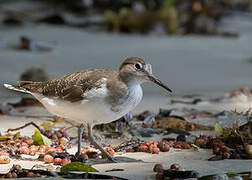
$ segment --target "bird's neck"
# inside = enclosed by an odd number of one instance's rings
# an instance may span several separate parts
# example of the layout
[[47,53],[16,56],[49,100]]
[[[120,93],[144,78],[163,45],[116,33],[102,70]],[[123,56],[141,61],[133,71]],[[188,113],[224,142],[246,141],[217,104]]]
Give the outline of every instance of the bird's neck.
[[141,82],[136,79],[138,78],[136,78],[130,74],[128,73],[119,73],[118,75],[118,79],[127,85],[129,89],[134,88],[132,87],[140,86],[141,84]]

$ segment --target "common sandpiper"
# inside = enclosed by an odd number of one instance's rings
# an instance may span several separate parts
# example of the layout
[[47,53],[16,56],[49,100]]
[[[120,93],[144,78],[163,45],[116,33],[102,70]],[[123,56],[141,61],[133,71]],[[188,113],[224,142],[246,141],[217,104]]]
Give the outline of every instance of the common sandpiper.
[[152,74],[152,69],[151,64],[147,63],[142,59],[138,57],[129,57],[120,66],[119,71],[100,69],[90,69],[63,76],[63,77],[53,80],[45,82],[19,81],[19,86],[4,84],[6,88],[31,94],[32,95],[41,102],[48,111],[53,114],[70,120],[76,122],[78,125],[78,150],[76,154],[77,156],[81,156],[81,146],[82,134],[85,126],[88,127],[88,136],[91,143],[97,148],[111,161],[115,161],[108,152],[105,151],[101,145],[97,143],[93,135],[92,129],[94,125],[110,123],[120,118],[135,108],[137,104],[139,104],[143,95],[141,84],[145,82],[153,82],[170,92],[173,92]]

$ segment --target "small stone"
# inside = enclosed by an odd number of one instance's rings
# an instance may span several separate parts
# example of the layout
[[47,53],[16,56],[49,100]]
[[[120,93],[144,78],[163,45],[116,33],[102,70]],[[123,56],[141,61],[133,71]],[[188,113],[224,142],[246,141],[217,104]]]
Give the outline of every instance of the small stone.
[[246,158],[247,156],[247,159],[252,159],[252,154],[247,154]]
[[13,178],[12,175],[12,173],[8,172],[10,173],[5,174],[5,176],[3,177],[8,178]]
[[181,134],[177,136],[176,141],[180,141],[185,142],[186,140],[186,136],[182,134]]
[[83,154],[82,152],[81,157],[84,161],[87,161],[88,159],[88,155],[84,153]]
[[32,144],[34,140],[30,138],[31,139],[25,139],[24,142],[28,144],[26,145]]
[[153,152],[153,149],[156,148],[157,148],[157,144],[151,143],[149,146],[149,151],[152,152]]
[[54,147],[47,147],[46,151],[49,153],[51,152],[55,152],[56,150],[56,148]]
[[0,152],[0,156],[8,156],[9,158],[9,153],[5,152]]
[[64,136],[66,135],[66,130],[62,128],[57,131],[60,133]]
[[61,144],[66,145],[68,143],[68,139],[64,137],[61,137],[59,141],[60,143]]
[[53,160],[53,164],[56,165],[61,165],[62,161],[62,159],[60,158],[56,158]]
[[36,173],[35,176],[36,177],[41,177],[41,174],[40,173]]
[[24,154],[29,154],[30,152],[29,148],[27,147],[29,146],[23,145],[18,149]]
[[67,164],[71,163],[71,160],[67,158],[63,158],[65,159],[62,159],[61,166],[63,166]]
[[202,148],[203,146],[204,148],[207,142],[206,141],[206,140],[200,137],[197,137],[194,142],[195,145]]
[[160,172],[165,169],[164,165],[162,164],[155,164],[154,168],[153,169],[154,172]]
[[170,168],[170,169],[175,170],[179,170],[181,167],[179,164],[175,163],[171,165]]
[[47,149],[47,146],[45,145],[40,145],[39,149]]
[[175,146],[174,145],[174,141],[167,141],[166,144],[167,144],[171,147]]
[[94,159],[98,157],[98,153],[94,151],[90,151],[86,152],[86,153],[88,157],[89,158]]
[[177,149],[182,149],[182,145],[180,144],[175,144],[173,147]]
[[164,180],[165,178],[163,173],[162,172],[158,172],[156,175],[156,180]]
[[213,147],[213,154],[220,155],[220,154],[221,150],[220,152],[220,147]]
[[[136,151],[132,148],[127,150],[125,151],[127,152],[134,152]],[[148,150],[148,147],[147,148]]]
[[151,153],[154,154],[159,154],[160,150],[160,149],[156,147],[152,149]]
[[189,123],[189,124],[186,125],[186,130],[189,131],[194,131],[196,128],[194,124]]
[[46,149],[39,149],[38,153],[39,152],[41,154],[45,154],[46,153]]
[[12,178],[17,178],[18,177],[16,173],[14,172],[10,173],[12,174]]
[[63,153],[63,149],[60,147],[56,147],[55,150],[56,153]]
[[19,171],[23,170],[22,169],[21,165],[15,164],[13,164],[12,169]]
[[245,151],[248,155],[252,155],[252,145],[250,144],[246,144],[245,147]]
[[28,176],[26,175],[30,172],[27,170],[23,170],[22,173],[24,176]]
[[28,172],[27,175],[27,177],[34,177],[36,175],[32,172]]
[[50,155],[48,154],[44,156],[44,162],[47,163],[52,163],[53,161],[53,157]]
[[55,134],[54,133],[51,137],[52,140],[57,141],[58,140],[58,136]]
[[21,142],[21,146],[24,146],[29,147],[29,145],[25,142]]
[[110,155],[114,156],[115,152],[113,148],[109,147],[107,147],[106,150]]
[[241,157],[239,153],[233,152],[235,153],[232,153],[230,158],[233,159],[241,159]]
[[191,147],[188,143],[184,142],[182,144],[182,148],[185,149],[190,149]]
[[138,148],[138,151],[143,152],[147,152],[149,148],[148,147],[148,146],[142,144],[142,146],[141,144]]
[[170,146],[167,144],[163,143],[159,145],[159,147],[160,151],[164,152],[168,152],[170,150]]
[[229,159],[231,155],[229,152],[225,152],[222,154],[222,158],[225,159]]
[[0,164],[9,164],[10,162],[10,158],[7,156],[0,156]]

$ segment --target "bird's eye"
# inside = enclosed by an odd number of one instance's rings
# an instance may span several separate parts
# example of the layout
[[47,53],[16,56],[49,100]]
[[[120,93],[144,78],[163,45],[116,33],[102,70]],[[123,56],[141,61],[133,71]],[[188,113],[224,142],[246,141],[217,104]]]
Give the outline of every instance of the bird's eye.
[[141,69],[142,66],[138,63],[136,64],[135,65],[136,70],[137,69]]

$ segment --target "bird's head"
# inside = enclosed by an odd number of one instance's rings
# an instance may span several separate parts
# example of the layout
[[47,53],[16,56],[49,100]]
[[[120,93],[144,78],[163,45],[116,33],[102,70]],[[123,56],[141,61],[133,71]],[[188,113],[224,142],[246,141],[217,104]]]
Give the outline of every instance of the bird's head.
[[120,78],[126,83],[129,84],[141,84],[144,82],[146,82],[151,81],[167,90],[167,91],[172,92],[171,90],[152,74],[152,69],[151,64],[147,63],[142,59],[138,57],[129,57],[131,58],[127,58],[121,65],[119,69],[119,74]]

